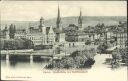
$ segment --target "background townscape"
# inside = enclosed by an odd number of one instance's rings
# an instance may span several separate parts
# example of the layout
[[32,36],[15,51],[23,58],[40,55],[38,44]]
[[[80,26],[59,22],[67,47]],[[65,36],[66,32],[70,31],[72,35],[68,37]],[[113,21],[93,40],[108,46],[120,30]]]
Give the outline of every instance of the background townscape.
[[[28,25],[25,25],[28,27],[22,27],[22,23],[19,28],[18,23],[13,23],[1,25],[3,29],[0,30],[0,37],[1,43],[0,41],[1,55],[1,59],[12,60],[30,60],[30,62],[34,61],[35,60],[42,60],[46,59],[50,62],[44,67],[49,69],[54,68],[68,68],[66,69],[75,68],[87,68],[92,66],[96,61],[94,58],[95,56],[100,55],[104,57],[104,55],[110,55],[110,57],[109,58],[105,58],[106,62],[106,64],[110,64],[114,68],[120,65],[127,65],[127,60],[128,58],[126,53],[127,51],[127,42],[128,44],[127,37],[127,20],[125,16],[110,16],[106,17],[102,16],[103,17],[99,17],[93,16],[95,17],[82,16],[82,12],[81,8],[79,11],[79,15],[76,17],[66,17],[62,18],[61,15],[61,11],[59,7],[60,6],[58,6],[56,19],[51,20],[56,23],[48,25],[49,24],[47,23],[52,21],[48,21],[41,17],[38,22],[27,22]],[[96,23],[94,21],[93,25],[85,25],[85,21],[89,21],[89,19],[96,20],[100,20],[100,22]],[[111,22],[110,24],[107,24],[101,21]],[[116,21],[116,23],[112,22]],[[74,21],[75,23],[72,22]]]

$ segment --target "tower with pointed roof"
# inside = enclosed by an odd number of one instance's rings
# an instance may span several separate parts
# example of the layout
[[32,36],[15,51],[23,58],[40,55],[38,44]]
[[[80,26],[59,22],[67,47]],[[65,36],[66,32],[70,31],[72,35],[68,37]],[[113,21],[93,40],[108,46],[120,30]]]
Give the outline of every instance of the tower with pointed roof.
[[60,16],[60,10],[58,5],[58,11],[56,23],[57,28],[60,28],[61,17]]
[[59,5],[58,7],[58,11],[56,23],[56,40],[55,38],[56,42],[59,42],[60,36],[60,32],[59,34],[60,28],[60,24],[61,20],[60,13]]
[[44,27],[44,19],[45,18],[41,17],[39,23],[40,21],[39,26],[39,31],[42,32],[42,27]]
[[78,25],[79,29],[82,29],[82,13],[80,9],[80,14],[78,20]]

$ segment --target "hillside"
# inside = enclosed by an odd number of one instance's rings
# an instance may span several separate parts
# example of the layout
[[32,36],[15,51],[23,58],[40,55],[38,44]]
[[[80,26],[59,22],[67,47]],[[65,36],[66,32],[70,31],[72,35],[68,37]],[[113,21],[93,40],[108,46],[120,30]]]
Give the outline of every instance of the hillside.
[[[105,25],[111,25],[116,24],[120,21],[126,21],[127,19],[127,17],[123,16],[83,16],[83,27],[86,27],[90,25],[91,26],[93,26],[97,24],[98,23],[105,23]],[[3,28],[6,24],[9,25],[12,23],[16,25],[17,28],[26,28],[30,26],[28,25],[32,25],[36,26],[34,25],[38,26],[39,22],[40,21],[1,21],[1,27]],[[78,17],[73,16],[71,17],[63,17],[61,18],[61,22],[63,27],[66,27],[70,24],[76,24],[77,26],[78,22]],[[45,20],[45,25],[47,26],[51,26],[55,27],[56,25],[56,18],[52,18],[54,19]]]

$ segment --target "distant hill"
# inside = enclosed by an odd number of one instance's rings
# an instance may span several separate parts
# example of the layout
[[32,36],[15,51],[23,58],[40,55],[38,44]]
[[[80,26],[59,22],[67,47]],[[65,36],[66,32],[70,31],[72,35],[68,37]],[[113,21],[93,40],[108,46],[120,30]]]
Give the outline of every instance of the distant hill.
[[[104,23],[106,25],[111,25],[118,24],[119,21],[127,21],[127,17],[123,16],[83,16],[83,27],[86,27],[90,25],[90,26],[94,26],[99,23]],[[39,22],[40,21],[1,21],[1,26],[2,28],[5,27],[6,24],[9,25],[12,23],[16,25],[16,28],[26,28],[30,26],[28,25],[36,26],[34,25],[38,26]],[[69,24],[74,24],[78,25],[78,17],[73,16],[71,17],[65,17],[61,18],[61,23],[63,27],[67,27]],[[52,18],[54,19],[45,20],[45,25],[47,26],[51,26],[56,27],[56,18]]]

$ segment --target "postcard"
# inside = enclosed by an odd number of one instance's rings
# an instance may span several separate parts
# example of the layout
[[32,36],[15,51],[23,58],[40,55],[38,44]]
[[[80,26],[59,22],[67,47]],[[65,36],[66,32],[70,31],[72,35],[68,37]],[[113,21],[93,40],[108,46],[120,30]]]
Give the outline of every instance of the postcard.
[[1,69],[1,80],[9,80],[14,81],[12,80],[31,81],[127,81],[127,68],[128,64],[127,47],[128,42],[127,39],[127,1],[13,1],[0,1],[1,9],[0,39]]

